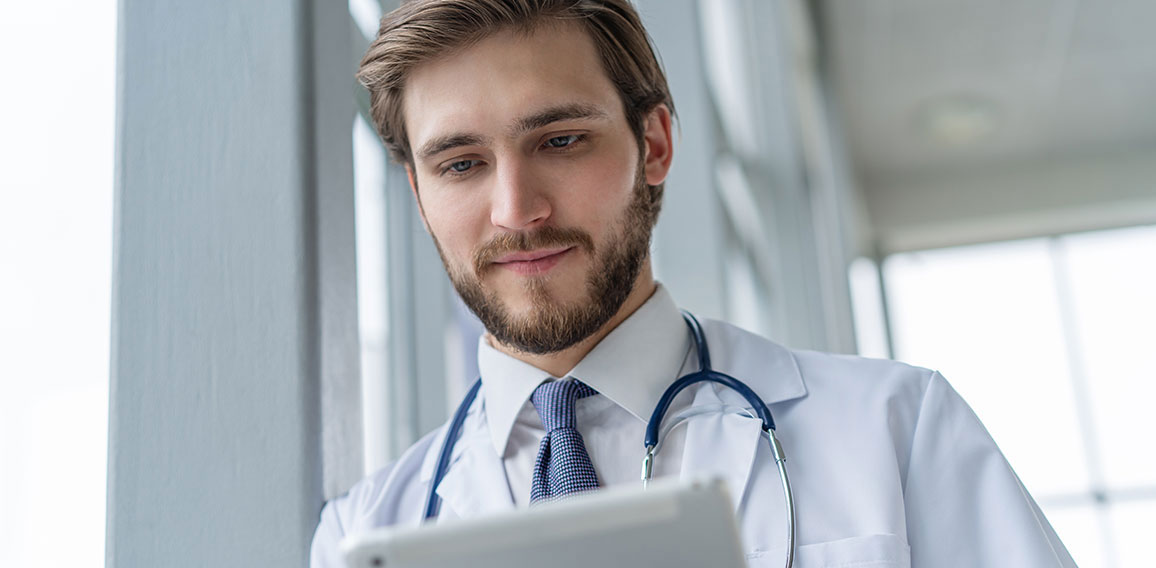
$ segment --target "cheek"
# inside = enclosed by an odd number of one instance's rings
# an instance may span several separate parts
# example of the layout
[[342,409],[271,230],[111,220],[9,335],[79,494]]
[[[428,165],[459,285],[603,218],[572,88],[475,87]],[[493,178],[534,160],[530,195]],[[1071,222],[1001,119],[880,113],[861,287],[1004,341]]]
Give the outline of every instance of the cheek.
[[484,228],[484,208],[463,199],[444,199],[438,196],[424,198],[422,204],[429,229],[444,253],[453,259],[459,261],[470,258]]
[[629,158],[631,153],[623,152],[619,156],[609,157],[585,168],[573,178],[582,180],[575,186],[576,194],[572,202],[577,205],[575,213],[582,215],[582,221],[596,225],[606,225],[605,231],[614,232],[613,223],[617,221],[632,200],[636,166]]

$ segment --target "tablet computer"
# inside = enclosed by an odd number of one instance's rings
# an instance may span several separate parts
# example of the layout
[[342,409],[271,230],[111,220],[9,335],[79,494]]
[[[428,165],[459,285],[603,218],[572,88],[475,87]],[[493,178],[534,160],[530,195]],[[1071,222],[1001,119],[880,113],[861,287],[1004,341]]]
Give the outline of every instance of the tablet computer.
[[732,500],[722,479],[684,482],[670,480],[652,483],[650,488],[611,488],[524,510],[438,525],[385,529],[349,536],[340,545],[348,568],[507,568],[519,566],[550,566],[554,568],[588,568],[592,566],[639,566],[745,568]]

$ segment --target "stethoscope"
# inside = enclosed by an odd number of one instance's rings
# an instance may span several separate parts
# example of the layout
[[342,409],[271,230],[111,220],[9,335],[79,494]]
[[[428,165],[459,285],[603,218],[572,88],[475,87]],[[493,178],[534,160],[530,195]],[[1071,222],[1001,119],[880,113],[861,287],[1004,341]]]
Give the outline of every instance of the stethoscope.
[[[779,473],[786,505],[787,549],[786,567],[793,566],[795,551],[795,508],[793,494],[786,468],[786,458],[775,432],[775,424],[766,403],[746,384],[730,376],[712,369],[706,339],[700,324],[694,316],[684,311],[683,316],[695,343],[699,361],[699,370],[679,378],[667,388],[654,410],[647,425],[644,443],[646,453],[642,463],[642,481],[645,488],[651,480],[653,463],[661,442],[674,427],[697,415],[716,412],[742,414],[762,421],[762,435],[767,439]],[[754,411],[754,416],[749,409],[728,406],[692,407],[676,415],[669,425],[660,432],[666,414],[675,397],[688,386],[705,381],[715,382],[731,389],[743,396]],[[479,378],[471,387],[453,416],[440,450],[429,491],[424,518],[428,521],[436,518],[440,509],[441,500],[436,491],[449,468],[453,446],[460,436],[465,419],[481,387]]]

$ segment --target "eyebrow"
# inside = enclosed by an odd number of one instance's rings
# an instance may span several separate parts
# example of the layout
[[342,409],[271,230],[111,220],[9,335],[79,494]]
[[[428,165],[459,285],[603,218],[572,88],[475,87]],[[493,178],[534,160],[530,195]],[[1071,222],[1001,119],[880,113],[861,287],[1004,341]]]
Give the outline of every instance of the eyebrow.
[[489,140],[479,135],[471,134],[457,133],[436,137],[423,144],[418,153],[418,157],[423,160],[450,149],[461,146],[480,145],[485,145]]
[[518,119],[510,133],[514,137],[559,121],[572,120],[606,119],[609,115],[597,106],[580,103],[572,103],[550,107],[525,117]]
[[[597,106],[580,103],[572,103],[549,107],[530,115],[518,119],[508,133],[513,138],[533,130],[564,120],[583,120],[606,119],[609,115]],[[424,160],[447,150],[462,146],[479,145],[487,145],[491,139],[476,134],[462,133],[453,133],[433,138],[423,144],[417,153],[418,158]]]

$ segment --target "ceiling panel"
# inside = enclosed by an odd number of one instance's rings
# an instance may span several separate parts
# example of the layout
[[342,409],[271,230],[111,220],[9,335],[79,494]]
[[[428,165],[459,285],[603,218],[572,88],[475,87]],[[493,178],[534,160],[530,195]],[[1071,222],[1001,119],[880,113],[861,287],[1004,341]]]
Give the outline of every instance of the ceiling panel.
[[[1156,19],[1156,2],[1148,0],[1079,1],[1072,0],[817,0],[819,38],[829,82],[833,87],[856,170],[865,178],[891,179],[906,173],[977,169],[1068,153],[1101,152],[1129,145],[1156,143],[1156,35],[1150,31]],[[990,124],[990,132],[969,143],[946,143],[931,134],[929,124],[940,124],[944,107],[958,109],[961,101],[982,112],[969,111],[970,124]]]
[[1156,48],[1156,36],[1153,32],[1153,27],[1156,23],[1156,3],[1151,0],[1102,0],[1098,1],[1086,0],[1079,5],[1073,28],[1071,43],[1072,50],[1077,53],[1088,53],[1100,51],[1120,51]]

